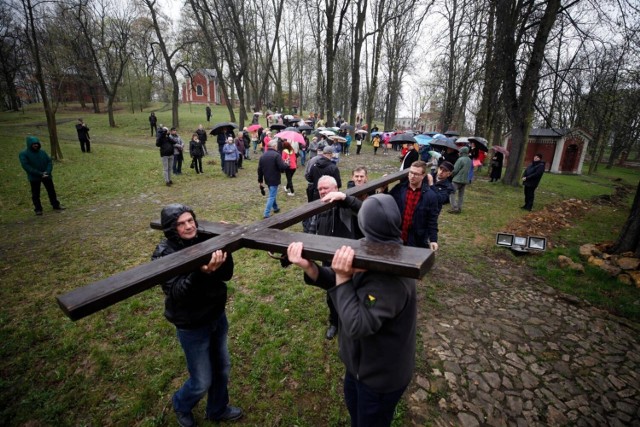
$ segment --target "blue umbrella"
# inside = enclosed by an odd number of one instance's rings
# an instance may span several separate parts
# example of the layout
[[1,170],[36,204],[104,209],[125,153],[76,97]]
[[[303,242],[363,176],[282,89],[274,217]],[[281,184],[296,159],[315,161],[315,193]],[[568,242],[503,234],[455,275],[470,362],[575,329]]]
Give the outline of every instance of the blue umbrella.
[[434,139],[429,136],[425,135],[415,135],[414,137],[416,141],[417,141],[419,145],[430,145],[430,142]]

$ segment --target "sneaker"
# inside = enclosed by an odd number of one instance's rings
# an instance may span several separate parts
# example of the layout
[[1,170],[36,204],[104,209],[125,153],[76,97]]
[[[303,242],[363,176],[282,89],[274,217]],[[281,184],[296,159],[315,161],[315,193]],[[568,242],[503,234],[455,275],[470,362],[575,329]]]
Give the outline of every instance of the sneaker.
[[232,421],[237,420],[243,416],[243,412],[241,408],[232,406],[229,405],[221,416],[217,417],[213,417],[205,416],[206,420],[217,422]]
[[198,425],[197,424],[192,412],[186,412],[188,413],[175,411],[176,416],[178,424],[182,427],[195,427]]
[[41,216],[43,215],[43,211],[41,210],[36,210],[35,213],[36,216]]
[[280,211],[280,209],[274,209],[274,213],[279,213]]
[[61,211],[67,209],[63,206],[61,205],[57,205],[59,206],[52,208],[56,211]]

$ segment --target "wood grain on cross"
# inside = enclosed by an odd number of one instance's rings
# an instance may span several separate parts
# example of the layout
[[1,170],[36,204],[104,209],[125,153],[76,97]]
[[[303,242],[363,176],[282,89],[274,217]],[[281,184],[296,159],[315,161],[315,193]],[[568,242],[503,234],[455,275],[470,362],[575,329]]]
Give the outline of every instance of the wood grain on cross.
[[[73,320],[77,320],[101,310],[150,288],[174,276],[191,271],[208,262],[213,252],[219,249],[230,252],[243,248],[257,249],[284,253],[291,242],[300,241],[304,243],[303,257],[320,261],[331,261],[336,250],[343,245],[350,245],[355,251],[354,267],[420,279],[432,266],[435,258],[431,250],[404,246],[290,232],[282,230],[305,219],[329,209],[339,202],[325,203],[318,200],[281,214],[247,225],[236,225],[199,221],[200,231],[212,238],[190,247],[66,293],[57,297],[58,304],[66,315]],[[346,191],[347,195],[356,196],[364,194],[405,177],[409,173],[407,169],[383,177],[361,186],[354,187]],[[152,227],[161,228],[158,222],[152,222]]]

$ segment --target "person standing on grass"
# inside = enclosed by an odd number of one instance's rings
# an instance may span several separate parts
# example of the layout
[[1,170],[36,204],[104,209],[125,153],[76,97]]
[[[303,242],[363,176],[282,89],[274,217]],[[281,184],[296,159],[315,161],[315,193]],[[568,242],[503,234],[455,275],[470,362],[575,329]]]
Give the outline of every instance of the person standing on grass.
[[173,144],[174,151],[173,173],[176,175],[180,175],[183,173],[181,172],[183,161],[183,157],[184,143],[177,133],[176,128],[172,126],[169,137]]
[[151,112],[148,120],[149,120],[151,131],[151,135],[152,137],[157,134],[157,118],[154,112]]
[[237,162],[240,154],[232,137],[228,137],[226,143],[223,148],[224,159],[223,170],[226,175],[231,178],[235,178],[238,170]]
[[208,153],[206,145],[207,139],[207,133],[204,129],[202,124],[199,124],[198,129],[195,131],[198,136],[199,140],[201,141],[204,155],[207,155]]
[[542,154],[538,153],[534,156],[532,163],[525,169],[522,178],[524,187],[525,203],[520,209],[531,211],[533,206],[535,191],[539,184],[545,169],[545,164],[542,160]]
[[[162,284],[162,289],[165,296],[165,317],[176,327],[178,339],[185,355],[189,378],[172,397],[172,405],[180,427],[193,427],[197,425],[192,410],[206,394],[207,396],[205,419],[216,422],[237,420],[243,416],[242,409],[229,405],[228,384],[231,364],[227,341],[228,331],[228,322],[225,311],[227,299],[227,286],[225,282],[233,278],[234,262],[231,254],[218,250],[213,252],[209,261],[205,264],[171,278]],[[171,204],[161,210],[161,222],[165,238],[155,249],[152,256],[153,261],[207,240],[198,233],[198,225],[194,211],[187,206],[180,204]]]
[[22,167],[25,171],[31,188],[32,200],[34,207],[35,215],[39,216],[43,214],[43,208],[40,199],[40,188],[42,183],[46,189],[50,203],[55,211],[61,211],[65,209],[58,201],[52,176],[53,163],[51,157],[42,149],[40,140],[34,136],[26,136],[26,149],[19,153],[19,159]]
[[84,154],[84,152],[90,153],[90,143],[89,128],[84,122],[82,118],[78,118],[78,124],[76,124],[76,128],[79,141],[80,142],[81,150]]
[[452,172],[452,184],[455,192],[450,195],[450,199],[451,209],[447,212],[455,214],[460,214],[461,212],[464,198],[465,189],[469,182],[469,174],[473,167],[471,159],[468,156],[469,152],[469,148],[465,146],[459,149],[459,156],[454,165],[454,168]]
[[211,122],[210,121],[212,115],[212,112],[210,107],[211,106],[207,105],[205,110],[206,112],[206,116],[207,122]]
[[272,209],[274,213],[280,212],[276,199],[279,185],[281,184],[281,173],[287,170],[288,166],[283,160],[280,154],[277,150],[277,140],[270,140],[264,153],[260,158],[258,164],[258,182],[261,190],[264,190],[263,182],[267,185],[269,194],[267,200],[263,216],[266,220],[270,215]]
[[288,196],[294,196],[293,177],[297,169],[297,161],[296,154],[290,142],[284,139],[283,144],[283,150],[281,155],[283,160],[289,167],[285,170],[286,182],[286,186],[285,188]]
[[195,169],[197,175],[198,174],[203,173],[202,164],[202,157],[204,156],[204,152],[203,145],[197,133],[193,133],[192,138],[190,142],[189,148],[190,154],[192,161],[191,167]]
[[[302,257],[303,243],[295,242],[289,245],[287,252],[288,260],[303,270],[305,283],[325,289],[336,307],[339,320],[338,333],[340,357],[345,366],[344,389],[345,402],[350,415],[352,427],[376,426],[383,427],[391,425],[397,403],[411,381],[415,365],[415,350],[417,311],[416,280],[389,274],[353,269],[354,250],[346,245],[336,251],[330,267],[322,267],[311,261]],[[365,236],[365,242],[377,242],[392,245],[401,245],[401,215],[392,197],[384,194],[375,194],[364,201],[358,215],[358,223]]]
[[167,186],[171,186],[173,183],[171,179],[171,175],[173,168],[174,152],[173,141],[169,137],[169,133],[168,128],[164,127],[159,130],[157,139],[156,140],[156,146],[159,147],[163,170],[163,177]]

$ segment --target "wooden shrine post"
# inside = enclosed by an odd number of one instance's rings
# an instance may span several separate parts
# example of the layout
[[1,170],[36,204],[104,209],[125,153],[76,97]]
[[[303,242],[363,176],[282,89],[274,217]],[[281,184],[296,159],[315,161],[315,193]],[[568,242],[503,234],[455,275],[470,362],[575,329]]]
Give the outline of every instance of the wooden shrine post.
[[[78,320],[152,287],[178,274],[190,271],[209,261],[212,252],[219,249],[230,252],[243,248],[258,249],[284,253],[291,242],[300,241],[304,243],[303,257],[321,261],[331,261],[336,250],[343,245],[350,245],[355,251],[354,267],[395,274],[419,279],[431,268],[435,260],[434,254],[428,249],[307,234],[281,231],[288,227],[334,206],[337,202],[327,203],[317,200],[281,214],[247,225],[234,225],[199,221],[201,232],[215,237],[185,249],[58,296],[57,301],[64,313],[72,320]],[[346,191],[347,195],[356,196],[364,194],[405,177],[409,173],[407,169],[383,177],[361,186],[354,187]],[[151,223],[152,227],[161,228],[158,223]]]

